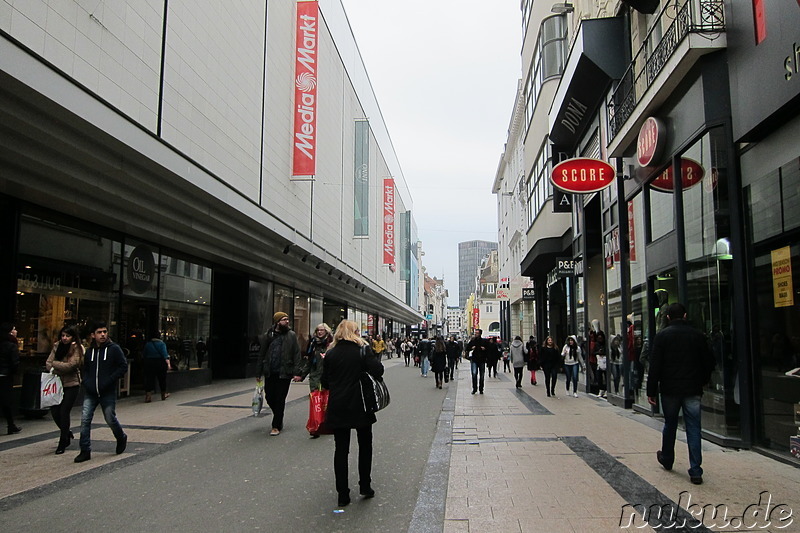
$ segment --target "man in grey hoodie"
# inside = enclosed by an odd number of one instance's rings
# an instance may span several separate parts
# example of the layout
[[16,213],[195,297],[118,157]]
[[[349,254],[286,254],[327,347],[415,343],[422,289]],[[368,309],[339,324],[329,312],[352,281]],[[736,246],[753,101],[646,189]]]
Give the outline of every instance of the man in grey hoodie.
[[91,335],[92,342],[84,357],[84,365],[82,370],[84,393],[84,399],[81,422],[80,445],[80,453],[73,461],[79,463],[91,459],[91,424],[97,405],[101,407],[106,422],[111,429],[116,439],[116,454],[124,453],[127,443],[127,437],[117,419],[115,411],[118,383],[127,371],[127,361],[121,348],[109,338],[106,322],[99,322],[94,325]]

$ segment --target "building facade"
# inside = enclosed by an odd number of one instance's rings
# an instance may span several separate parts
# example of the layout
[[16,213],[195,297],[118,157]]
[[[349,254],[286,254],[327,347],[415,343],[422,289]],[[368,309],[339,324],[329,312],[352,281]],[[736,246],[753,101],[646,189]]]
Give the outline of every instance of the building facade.
[[[131,357],[134,386],[141,375],[139,356],[144,338],[161,334],[191,372],[186,383],[251,374],[260,334],[269,327],[274,311],[288,312],[302,341],[320,321],[335,326],[343,317],[358,321],[364,333],[393,334],[420,320],[415,293],[419,259],[415,254],[412,202],[340,0],[209,4],[157,1],[101,3],[92,8],[79,2],[0,2],[0,143],[0,210],[5,230],[0,238],[0,310],[16,321],[25,366],[40,366],[62,324],[84,326],[98,319],[108,320],[113,337]],[[202,337],[209,353],[203,365],[177,347],[194,345]]]
[[470,294],[474,292],[475,286],[475,281],[478,269],[483,259],[491,250],[497,250],[497,243],[487,241],[475,240],[459,243],[458,247],[459,291],[459,307],[464,308]]
[[[797,410],[800,387],[797,373],[800,344],[792,326],[796,321],[794,257],[799,256],[797,243],[800,171],[800,82],[796,28],[800,27],[800,6],[795,2],[741,2],[724,0],[632,1],[577,1],[540,21],[559,17],[557,37],[536,40],[536,48],[563,35],[569,46],[547,118],[546,142],[552,157],[542,166],[545,177],[559,161],[586,158],[610,163],[615,176],[605,189],[565,197],[570,226],[558,243],[556,233],[529,228],[529,251],[522,263],[522,273],[533,278],[538,305],[542,293],[548,295],[540,333],[552,335],[560,345],[567,333],[590,339],[593,322],[607,337],[609,400],[619,406],[657,415],[645,395],[649,350],[654,335],[664,327],[666,307],[673,302],[685,303],[691,323],[705,333],[718,363],[702,399],[704,437],[725,446],[754,447],[790,463],[800,456]],[[537,2],[523,3],[523,19],[536,20]],[[584,389],[593,391],[597,385],[590,370],[585,376]],[[562,192],[556,187],[545,198],[558,206]]]

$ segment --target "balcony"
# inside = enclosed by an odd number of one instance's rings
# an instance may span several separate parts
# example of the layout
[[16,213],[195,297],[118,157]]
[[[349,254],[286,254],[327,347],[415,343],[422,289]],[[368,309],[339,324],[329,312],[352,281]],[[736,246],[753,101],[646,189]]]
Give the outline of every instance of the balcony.
[[643,121],[668,98],[675,88],[701,56],[727,47],[723,0],[671,0],[665,4],[653,26],[622,77],[607,104],[609,127],[609,156],[618,157],[633,142]]

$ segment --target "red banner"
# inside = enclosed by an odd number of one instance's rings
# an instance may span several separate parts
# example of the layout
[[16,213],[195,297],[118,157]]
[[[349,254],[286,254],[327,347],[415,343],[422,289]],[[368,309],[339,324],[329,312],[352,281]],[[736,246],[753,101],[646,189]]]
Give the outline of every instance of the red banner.
[[475,307],[474,309],[473,307],[473,329],[480,329],[480,312],[479,308]]
[[393,178],[385,178],[383,186],[383,226],[384,230],[383,247],[383,264],[388,265],[393,269],[395,265],[395,186]]
[[316,146],[317,140],[316,131],[318,43],[318,1],[297,1],[297,8],[295,54],[295,98],[293,142],[293,162],[292,177],[313,176],[315,172]]

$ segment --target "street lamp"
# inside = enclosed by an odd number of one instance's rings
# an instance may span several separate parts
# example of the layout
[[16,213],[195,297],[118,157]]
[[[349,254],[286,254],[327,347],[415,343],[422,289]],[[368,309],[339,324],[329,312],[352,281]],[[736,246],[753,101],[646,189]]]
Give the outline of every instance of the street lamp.
[[574,12],[574,5],[568,2],[562,2],[560,3],[555,3],[551,8],[551,12],[559,14],[565,14]]

